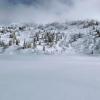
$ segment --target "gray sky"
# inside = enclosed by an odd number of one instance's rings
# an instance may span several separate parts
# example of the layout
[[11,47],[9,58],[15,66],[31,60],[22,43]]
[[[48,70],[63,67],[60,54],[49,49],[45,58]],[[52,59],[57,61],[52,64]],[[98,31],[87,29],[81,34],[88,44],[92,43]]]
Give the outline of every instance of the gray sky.
[[0,0],[0,23],[5,23],[22,22],[29,22],[44,23],[56,21],[72,20],[89,19],[95,19],[100,20],[100,9],[99,4],[100,6],[100,0]]

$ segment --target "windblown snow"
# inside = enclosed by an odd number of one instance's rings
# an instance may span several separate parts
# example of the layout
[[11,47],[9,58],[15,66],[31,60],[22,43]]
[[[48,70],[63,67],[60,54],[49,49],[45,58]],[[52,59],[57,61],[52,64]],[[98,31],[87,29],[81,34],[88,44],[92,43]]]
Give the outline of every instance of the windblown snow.
[[65,53],[70,54],[68,53],[74,54],[78,53],[78,54],[82,53],[83,54],[99,54],[100,52],[100,24],[98,21],[94,20],[86,20],[84,21],[77,21],[67,22],[67,21],[63,23],[56,22],[48,24],[42,25],[35,24],[31,23],[17,24],[13,24],[6,26],[0,26],[0,50],[1,54],[5,53],[9,54],[16,53],[25,53],[44,54],[60,54]]

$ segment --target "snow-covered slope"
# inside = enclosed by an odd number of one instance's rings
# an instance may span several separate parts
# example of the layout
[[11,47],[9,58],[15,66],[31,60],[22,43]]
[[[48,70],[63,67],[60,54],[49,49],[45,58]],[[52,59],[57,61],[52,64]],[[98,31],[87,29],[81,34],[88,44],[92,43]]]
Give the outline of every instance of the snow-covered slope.
[[75,56],[39,56],[30,55],[26,56],[25,55],[21,56],[9,55],[7,56],[3,55],[1,56],[0,57],[0,100],[100,100],[100,59],[99,57],[95,57]]
[[14,24],[6,26],[0,26],[0,53],[10,53],[8,54],[17,53],[34,53],[39,54],[37,53],[49,54],[53,54],[72,53],[70,54],[74,53],[93,54],[99,54],[100,52],[100,24],[98,21],[92,20],[86,20],[84,21],[76,21],[61,23],[56,22],[44,25],[30,24],[32,23],[26,24]]

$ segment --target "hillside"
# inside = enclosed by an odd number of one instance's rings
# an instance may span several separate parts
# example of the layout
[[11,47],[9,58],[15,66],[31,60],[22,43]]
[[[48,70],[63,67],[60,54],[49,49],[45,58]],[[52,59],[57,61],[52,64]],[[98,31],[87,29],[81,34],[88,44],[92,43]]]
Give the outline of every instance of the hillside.
[[1,54],[8,53],[10,54],[15,53],[26,53],[45,54],[61,54],[65,53],[69,54],[77,54],[75,53],[82,54],[99,54],[100,52],[100,22],[99,22],[95,20],[85,20],[83,21],[76,21],[61,23],[56,22],[43,25],[39,25],[32,23],[17,24],[13,24],[6,26],[0,26],[0,52]]

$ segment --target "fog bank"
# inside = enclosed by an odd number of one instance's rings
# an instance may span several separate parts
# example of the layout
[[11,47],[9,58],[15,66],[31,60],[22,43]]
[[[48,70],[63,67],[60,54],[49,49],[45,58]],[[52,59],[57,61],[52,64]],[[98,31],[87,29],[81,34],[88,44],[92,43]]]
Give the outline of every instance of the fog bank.
[[100,20],[100,5],[99,7],[100,1],[98,0],[27,0],[13,0],[0,0],[0,23],[5,23],[22,22],[29,22],[42,23],[46,23],[56,21],[72,20],[89,19],[95,19]]

